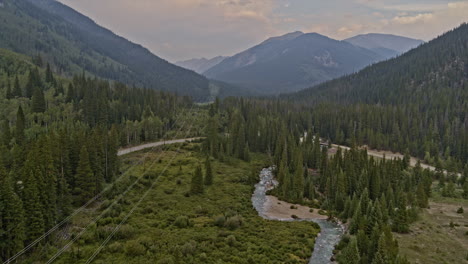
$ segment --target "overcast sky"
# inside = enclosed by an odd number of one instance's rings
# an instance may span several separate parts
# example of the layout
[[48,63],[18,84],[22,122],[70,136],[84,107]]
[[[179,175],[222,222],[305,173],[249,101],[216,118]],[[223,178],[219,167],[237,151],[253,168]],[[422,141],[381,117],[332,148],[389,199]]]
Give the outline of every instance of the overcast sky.
[[178,60],[203,57],[212,57],[220,55],[232,55],[261,42],[267,38],[299,30],[305,32],[316,32],[337,39],[342,39],[364,33],[388,33],[429,40],[451,29],[468,20],[468,0],[461,1],[427,0],[221,0],[59,0],[93,19],[99,24],[132,41],[143,45],[159,56],[173,62]]

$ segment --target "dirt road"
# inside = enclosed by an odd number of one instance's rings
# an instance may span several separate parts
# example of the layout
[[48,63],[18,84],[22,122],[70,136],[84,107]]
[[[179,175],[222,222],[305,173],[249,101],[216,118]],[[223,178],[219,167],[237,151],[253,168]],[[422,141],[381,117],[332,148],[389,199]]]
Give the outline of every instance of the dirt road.
[[196,137],[198,138],[191,138],[172,140],[164,141],[149,143],[132,147],[120,149],[118,152],[118,156],[126,155],[127,154],[145,149],[165,145],[178,143],[189,142],[200,139],[200,137]]

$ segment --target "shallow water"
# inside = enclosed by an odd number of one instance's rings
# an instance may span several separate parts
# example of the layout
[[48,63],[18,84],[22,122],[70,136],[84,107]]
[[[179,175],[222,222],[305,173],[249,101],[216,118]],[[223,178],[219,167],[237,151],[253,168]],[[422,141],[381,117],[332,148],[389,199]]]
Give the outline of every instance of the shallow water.
[[331,258],[333,255],[334,246],[340,241],[341,237],[344,233],[343,227],[339,225],[326,220],[318,219],[304,219],[292,220],[277,219],[270,217],[268,217],[264,214],[265,210],[266,195],[267,191],[275,188],[278,184],[274,177],[273,171],[274,167],[262,169],[259,175],[260,182],[255,185],[255,190],[252,196],[252,204],[259,214],[262,217],[269,220],[288,221],[308,221],[317,223],[320,227],[321,231],[315,242],[313,254],[308,264],[323,264],[332,263]]

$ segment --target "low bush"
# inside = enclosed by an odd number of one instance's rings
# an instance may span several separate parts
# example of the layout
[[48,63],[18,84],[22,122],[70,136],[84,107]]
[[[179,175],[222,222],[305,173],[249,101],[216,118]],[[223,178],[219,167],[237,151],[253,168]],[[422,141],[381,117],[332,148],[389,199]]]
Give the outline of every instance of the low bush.
[[190,226],[190,222],[188,217],[184,216],[179,216],[179,218],[178,216],[174,222],[174,225],[179,228],[185,228]]

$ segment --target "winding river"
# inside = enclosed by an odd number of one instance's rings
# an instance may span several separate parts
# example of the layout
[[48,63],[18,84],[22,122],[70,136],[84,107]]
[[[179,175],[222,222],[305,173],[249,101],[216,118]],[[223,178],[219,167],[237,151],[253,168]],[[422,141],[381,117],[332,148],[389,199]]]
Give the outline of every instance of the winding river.
[[283,218],[277,218],[265,215],[266,209],[265,204],[267,201],[267,191],[275,188],[279,184],[274,178],[273,167],[266,168],[261,171],[259,177],[260,181],[255,186],[255,190],[252,196],[252,204],[259,214],[263,219],[282,221],[308,221],[317,223],[320,227],[321,231],[315,242],[313,253],[308,264],[323,264],[332,263],[331,258],[333,255],[334,246],[340,241],[341,237],[344,233],[343,227],[339,225],[323,219],[297,219],[297,220],[290,218],[287,219]]

